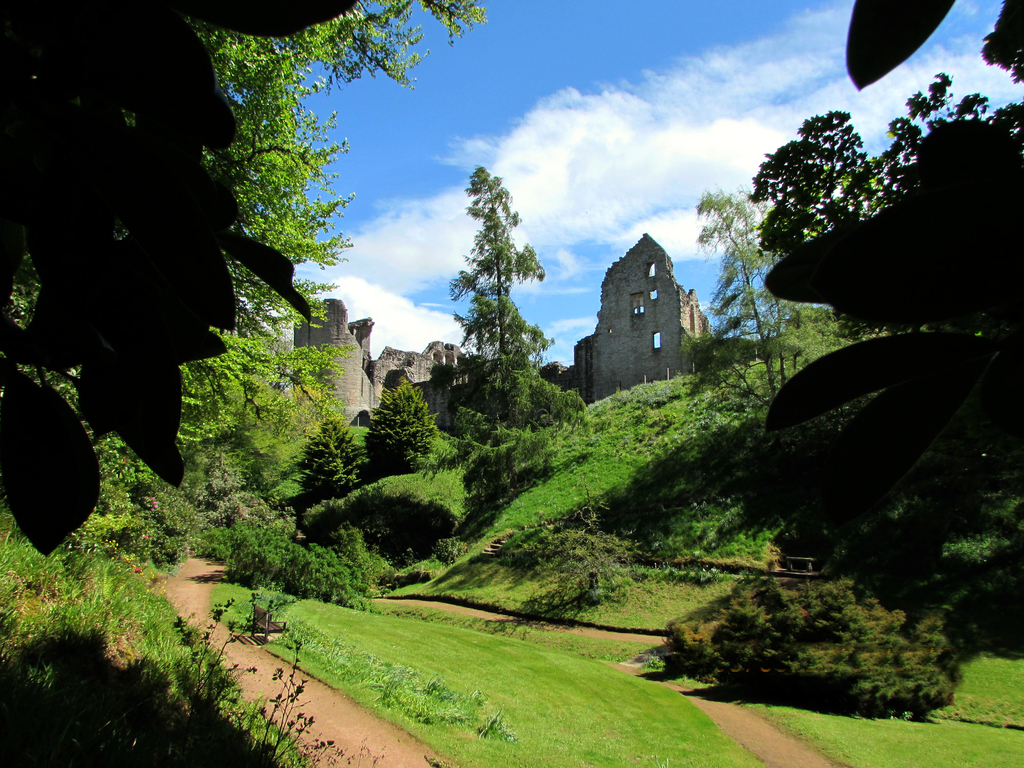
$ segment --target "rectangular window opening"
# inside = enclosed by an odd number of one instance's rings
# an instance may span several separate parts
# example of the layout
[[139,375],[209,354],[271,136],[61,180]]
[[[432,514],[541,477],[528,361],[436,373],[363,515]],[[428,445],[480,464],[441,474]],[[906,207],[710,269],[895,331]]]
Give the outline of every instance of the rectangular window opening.
[[641,293],[630,294],[632,310],[632,314],[635,316],[644,314],[644,295],[641,291]]
[[653,349],[657,350],[661,348],[661,333],[656,331],[653,335]]
[[650,292],[650,299],[653,300],[657,300],[658,296],[658,291],[655,289]]

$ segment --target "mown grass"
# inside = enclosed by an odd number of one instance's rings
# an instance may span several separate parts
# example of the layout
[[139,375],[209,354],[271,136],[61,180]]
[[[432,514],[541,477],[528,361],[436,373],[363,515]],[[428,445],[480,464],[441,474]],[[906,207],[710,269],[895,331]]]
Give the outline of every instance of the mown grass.
[[589,637],[539,628],[523,622],[492,620],[431,607],[405,604],[399,601],[383,601],[375,604],[375,609],[385,615],[445,625],[514,639],[584,657],[603,661],[618,662],[630,659],[646,648],[660,645],[661,639],[653,636],[642,642],[625,641],[599,637]]
[[935,719],[983,724],[999,727],[1013,727],[1024,730],[1024,658],[1002,658],[988,654],[983,654],[963,665],[964,677],[957,690],[953,704],[932,713]]
[[605,597],[599,604],[593,605],[554,571],[538,568],[511,568],[492,561],[461,561],[435,579],[426,583],[407,586],[396,590],[396,594],[442,595],[472,600],[482,604],[544,616],[568,618],[624,628],[664,629],[669,620],[682,617],[689,621],[701,618],[716,602],[726,598],[735,580],[731,577],[705,585],[666,582],[653,579],[637,581],[623,577],[606,589]]
[[1024,732],[954,722],[920,723],[897,720],[872,720],[823,714],[785,707],[754,705],[754,709],[809,743],[828,757],[842,764],[862,768],[1018,768],[1024,759]]
[[[425,681],[441,675],[449,688],[465,696],[480,691],[487,714],[501,712],[507,726],[518,737],[515,743],[477,737],[475,727],[450,723],[424,723],[382,704],[379,691],[332,671],[333,662],[307,647],[301,651],[303,668],[388,717],[461,766],[561,766],[576,765],[617,766],[648,763],[655,756],[673,766],[756,766],[759,762],[720,733],[713,723],[682,697],[668,689],[625,675],[599,662],[514,639],[400,617],[363,613],[303,600],[289,607],[289,618],[389,664],[409,666]],[[215,602],[239,594],[236,586],[219,585],[214,593]],[[287,658],[289,650],[277,642],[270,647]]]
[[[0,766],[138,765],[143,766],[267,766],[304,764],[293,748],[277,756],[264,736],[266,724],[257,708],[242,701],[228,672],[221,665],[218,650],[204,641],[201,632],[183,625],[160,592],[159,581],[135,574],[131,568],[101,556],[59,551],[43,558],[11,528],[10,517],[0,517],[0,698]],[[273,728],[266,737],[277,740]]]

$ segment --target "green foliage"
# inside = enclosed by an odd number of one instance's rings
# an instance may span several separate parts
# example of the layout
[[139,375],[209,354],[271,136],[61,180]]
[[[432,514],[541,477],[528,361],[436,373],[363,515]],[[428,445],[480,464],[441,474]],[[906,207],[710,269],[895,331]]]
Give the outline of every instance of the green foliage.
[[201,765],[210,754],[223,766],[296,766],[295,751],[271,757],[263,751],[265,733],[276,734],[255,706],[244,703],[208,634],[184,624],[160,594],[158,581],[140,578],[122,562],[96,554],[58,552],[44,559],[16,532],[8,533],[12,521],[6,513],[0,519],[0,568],[5,575],[0,586],[0,707],[5,716],[0,733],[0,764],[15,766],[82,763],[113,765],[142,765],[172,768]]
[[310,501],[342,496],[355,488],[359,481],[361,469],[365,459],[365,451],[352,432],[340,417],[332,416],[323,421],[314,435],[307,440],[298,466],[302,472],[301,486]]
[[433,557],[445,565],[451,565],[468,551],[468,545],[456,537],[451,538],[441,539],[435,542],[432,552]]
[[465,259],[470,268],[451,281],[450,290],[453,301],[472,296],[469,314],[455,317],[464,330],[463,347],[471,347],[476,353],[460,361],[461,383],[453,389],[452,406],[455,410],[456,462],[466,470],[465,481],[477,507],[487,507],[517,491],[547,463],[550,436],[543,433],[545,428],[558,423],[576,424],[582,417],[583,403],[576,392],[565,393],[540,378],[538,368],[542,354],[551,344],[539,327],[527,324],[510,298],[512,288],[527,281],[544,279],[544,271],[532,247],[517,248],[511,235],[521,219],[511,207],[512,199],[501,180],[478,166],[466,193],[473,199],[467,213],[482,225],[475,238],[472,254]]
[[598,603],[602,598],[602,582],[607,587],[608,583],[628,561],[634,548],[626,541],[601,529],[599,516],[595,510],[590,508],[591,502],[588,498],[588,503],[575,518],[563,519],[559,528],[540,543],[539,558],[550,564],[580,593],[586,593],[591,602]]
[[504,710],[498,710],[489,716],[477,730],[478,737],[482,739],[491,739],[511,743],[517,742],[518,738],[505,718],[504,714]]
[[687,338],[685,345],[700,384],[717,386],[740,398],[749,399],[767,405],[790,376],[809,362],[839,345],[835,320],[828,311],[817,308],[801,308],[798,304],[776,298],[765,286],[765,276],[778,259],[776,254],[761,248],[759,237],[765,241],[764,227],[767,223],[764,206],[752,200],[745,190],[730,194],[719,191],[703,193],[697,211],[703,224],[698,243],[709,254],[721,254],[718,282],[712,301],[712,310],[717,319],[713,334]]
[[348,530],[336,548],[326,548],[313,543],[307,548],[293,541],[288,531],[280,526],[260,527],[249,525],[237,525],[227,535],[210,540],[210,547],[227,552],[225,559],[227,579],[253,589],[274,588],[300,598],[307,598],[353,607],[362,607],[364,597],[380,570],[379,560],[368,553],[358,531]]
[[543,476],[550,468],[554,436],[551,429],[537,428],[509,428],[484,414],[461,408],[456,415],[455,460],[462,469],[464,482],[475,510],[485,509],[506,502],[531,482]]
[[875,717],[909,713],[918,718],[952,701],[954,683],[959,679],[959,664],[942,633],[942,621],[932,616],[911,627],[906,627],[903,612],[886,610],[874,600],[857,600],[850,581],[820,582],[790,592],[771,580],[754,587],[737,586],[730,605],[709,621],[692,625],[670,623],[667,631],[674,662],[687,674],[740,685],[765,688],[793,698],[803,706]]
[[477,167],[466,191],[473,201],[467,210],[470,217],[481,224],[470,256],[465,258],[471,270],[461,272],[450,284],[451,299],[457,301],[471,295],[471,310],[467,316],[454,316],[464,331],[462,346],[471,348],[486,361],[512,356],[521,364],[528,361],[539,364],[541,354],[551,345],[537,326],[527,326],[510,298],[511,289],[516,285],[535,280],[543,281],[545,273],[533,248],[527,244],[521,249],[516,247],[511,233],[521,222],[519,214],[511,209],[512,199],[499,177],[493,177],[484,167]]
[[371,472],[378,477],[411,473],[415,461],[428,453],[439,433],[434,416],[430,411],[421,391],[404,378],[396,389],[386,389],[381,392],[380,405],[371,413],[371,423],[365,442]]
[[326,546],[330,544],[339,526],[348,524],[360,530],[368,544],[393,563],[406,564],[430,557],[436,541],[451,537],[463,514],[463,493],[460,475],[453,473],[443,473],[429,477],[418,474],[389,477],[355,491],[344,499],[327,501],[306,511],[304,521],[308,539]]

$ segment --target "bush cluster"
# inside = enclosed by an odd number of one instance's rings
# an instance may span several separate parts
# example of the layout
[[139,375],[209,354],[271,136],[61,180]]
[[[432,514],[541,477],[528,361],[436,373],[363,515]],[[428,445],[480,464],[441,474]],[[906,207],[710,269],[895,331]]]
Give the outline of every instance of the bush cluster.
[[411,473],[415,460],[428,453],[438,434],[435,416],[431,413],[421,391],[403,378],[397,388],[381,391],[380,404],[371,414],[371,423],[365,442],[372,473],[377,477]]
[[429,478],[418,474],[389,477],[354,492],[345,498],[326,501],[307,510],[302,521],[309,541],[325,546],[333,545],[338,536],[339,527],[347,525],[359,529],[370,546],[393,563],[403,565],[430,557],[437,541],[451,537],[462,516],[463,491],[457,478],[448,473]]
[[450,565],[455,562],[468,551],[468,545],[457,537],[439,539],[434,545],[433,550],[433,556],[440,562],[445,565]]
[[927,618],[914,627],[907,627],[904,613],[886,610],[874,600],[857,600],[849,580],[813,584],[795,591],[784,590],[773,580],[756,585],[737,585],[730,605],[713,620],[702,624],[669,623],[667,640],[673,652],[672,660],[686,675],[765,690],[816,709],[878,717],[895,715],[921,718],[931,710],[950,704],[959,674],[958,660],[948,647],[938,618]]
[[308,501],[319,501],[344,495],[357,486],[366,457],[365,449],[357,440],[351,429],[337,416],[330,416],[321,423],[316,433],[310,437],[305,446],[298,466],[302,473],[300,483]]
[[350,607],[360,607],[368,590],[377,580],[385,565],[381,558],[368,551],[359,531],[350,527],[339,529],[334,547],[312,544],[306,547],[294,541],[288,529],[280,524],[265,527],[244,524],[228,529],[212,530],[204,539],[204,553],[218,557],[225,562],[228,580],[255,589],[276,589],[300,598],[314,599]]

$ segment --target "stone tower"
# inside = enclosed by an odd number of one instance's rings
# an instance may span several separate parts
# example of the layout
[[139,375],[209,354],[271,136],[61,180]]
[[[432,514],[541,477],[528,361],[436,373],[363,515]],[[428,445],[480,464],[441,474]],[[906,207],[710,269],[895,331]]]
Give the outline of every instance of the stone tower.
[[366,373],[367,364],[370,360],[370,350],[369,341],[374,321],[368,318],[349,323],[347,309],[343,301],[336,299],[326,299],[324,303],[327,315],[325,323],[315,319],[313,325],[303,322],[294,329],[294,343],[295,347],[312,346],[350,347],[348,351],[336,358],[337,368],[333,373],[335,395],[344,403],[344,412],[351,424],[366,426],[369,422],[369,412],[379,404],[373,385]]
[[543,375],[566,389],[576,388],[585,402],[590,403],[642,383],[670,378],[691,372],[690,362],[682,353],[682,342],[686,336],[701,335],[709,330],[709,322],[701,310],[694,290],[685,291],[675,279],[672,261],[663,248],[645,233],[640,241],[608,269],[602,284],[601,303],[595,333],[577,342],[574,351],[574,365],[567,369],[546,368]]

